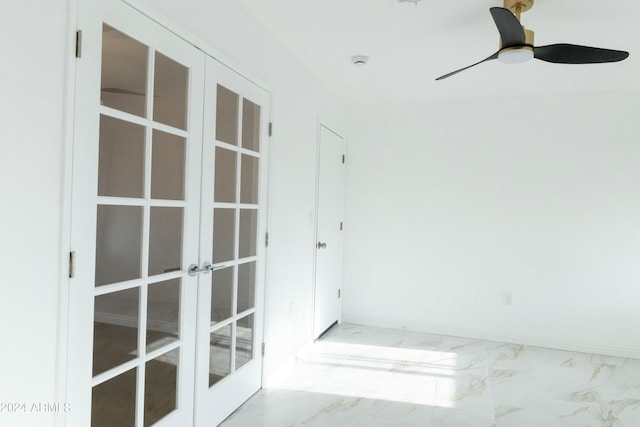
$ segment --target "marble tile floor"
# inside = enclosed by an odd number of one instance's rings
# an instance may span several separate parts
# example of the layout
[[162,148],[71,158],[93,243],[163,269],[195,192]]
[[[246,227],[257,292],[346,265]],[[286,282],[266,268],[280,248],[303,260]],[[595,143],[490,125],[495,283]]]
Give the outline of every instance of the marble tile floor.
[[628,359],[502,343],[372,327],[342,324],[299,355],[295,363],[280,372],[260,391],[226,420],[220,427],[640,427],[640,360]]

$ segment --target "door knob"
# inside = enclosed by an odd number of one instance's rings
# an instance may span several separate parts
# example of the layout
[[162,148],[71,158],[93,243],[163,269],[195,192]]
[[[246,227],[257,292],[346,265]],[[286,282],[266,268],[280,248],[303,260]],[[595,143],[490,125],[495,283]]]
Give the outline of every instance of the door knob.
[[320,249],[326,249],[327,245],[326,243],[322,242],[318,242],[317,244],[317,248]]
[[188,273],[190,276],[194,276],[200,273],[208,274],[210,272],[225,268],[228,266],[224,264],[213,265],[209,262],[205,262],[202,267],[198,267],[196,263],[189,266]]
[[188,272],[189,276],[195,276],[200,273],[203,273],[208,274],[211,270],[212,272],[212,266],[209,262],[205,262],[202,267],[198,267],[198,265],[197,264],[193,264],[189,266]]

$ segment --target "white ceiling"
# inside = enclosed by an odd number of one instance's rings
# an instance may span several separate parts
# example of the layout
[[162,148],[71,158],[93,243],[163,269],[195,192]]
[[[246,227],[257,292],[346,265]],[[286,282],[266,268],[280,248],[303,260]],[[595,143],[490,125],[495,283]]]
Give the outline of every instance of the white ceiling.
[[[501,0],[422,0],[417,5],[389,0],[236,0],[270,31],[298,58],[346,102],[354,104],[368,103],[421,101],[430,99],[611,90],[637,90],[640,86],[640,0],[536,0],[533,8],[522,15],[522,24],[536,32],[536,45],[570,43],[630,51],[630,58],[620,63],[588,65],[558,65],[535,60],[523,64],[509,65],[491,61],[442,81],[436,82],[436,77],[478,61],[494,53],[498,49],[499,36],[489,12],[489,7],[502,6]],[[349,58],[355,54],[370,55],[370,63],[364,67],[354,67]]]

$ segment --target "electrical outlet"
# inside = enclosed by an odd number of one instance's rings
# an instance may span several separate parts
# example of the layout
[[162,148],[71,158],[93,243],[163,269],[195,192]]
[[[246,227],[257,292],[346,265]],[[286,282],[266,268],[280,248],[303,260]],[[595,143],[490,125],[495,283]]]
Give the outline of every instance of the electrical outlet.
[[512,293],[510,292],[503,292],[502,295],[502,305],[507,306],[511,306],[513,302],[512,299]]

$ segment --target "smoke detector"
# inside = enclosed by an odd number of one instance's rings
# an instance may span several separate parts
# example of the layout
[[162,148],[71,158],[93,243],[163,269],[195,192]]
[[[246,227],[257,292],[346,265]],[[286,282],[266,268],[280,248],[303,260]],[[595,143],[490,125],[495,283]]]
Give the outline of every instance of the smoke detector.
[[369,60],[369,57],[365,55],[355,55],[351,57],[351,59],[352,63],[356,66],[363,66],[367,64]]

